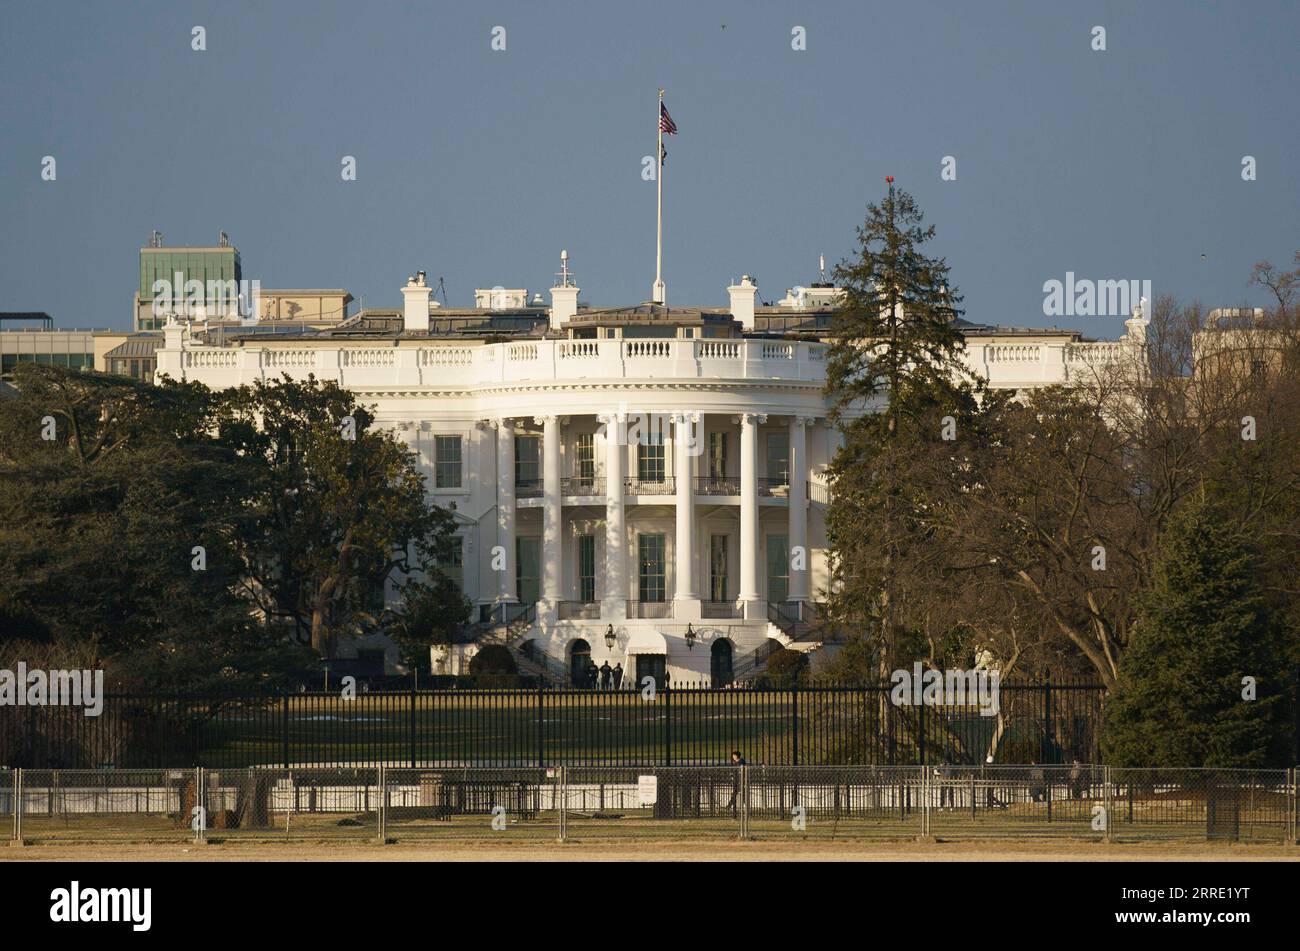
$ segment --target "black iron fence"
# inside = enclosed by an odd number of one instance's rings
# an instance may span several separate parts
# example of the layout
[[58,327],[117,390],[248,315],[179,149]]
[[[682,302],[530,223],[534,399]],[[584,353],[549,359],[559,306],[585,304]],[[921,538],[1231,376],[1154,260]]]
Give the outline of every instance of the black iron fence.
[[386,690],[345,695],[342,691],[235,695],[108,694],[100,716],[89,717],[76,707],[0,707],[0,765],[34,768],[118,768],[375,765],[703,765],[725,762],[736,749],[751,763],[774,765],[873,765],[1097,762],[1103,688],[1092,683],[1001,683],[994,703],[898,704],[890,685],[776,689],[671,687],[652,692],[561,689]]

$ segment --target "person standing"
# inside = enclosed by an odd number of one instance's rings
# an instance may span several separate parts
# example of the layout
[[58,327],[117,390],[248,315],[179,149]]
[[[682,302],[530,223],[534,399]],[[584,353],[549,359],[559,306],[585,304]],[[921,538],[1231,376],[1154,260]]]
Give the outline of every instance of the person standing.
[[617,663],[613,669],[612,674],[613,688],[616,690],[620,689],[624,671],[621,663]]
[[599,671],[600,675],[600,687],[602,691],[609,691],[611,683],[612,670],[607,660],[602,663]]

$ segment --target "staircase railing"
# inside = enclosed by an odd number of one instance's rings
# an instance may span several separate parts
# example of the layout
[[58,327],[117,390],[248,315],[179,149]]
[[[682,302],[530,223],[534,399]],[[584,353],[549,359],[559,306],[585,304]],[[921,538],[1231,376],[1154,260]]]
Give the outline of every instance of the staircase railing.
[[782,644],[774,639],[770,638],[753,651],[742,656],[734,662],[732,672],[732,679],[734,683],[740,683],[757,675],[770,657],[784,648]]

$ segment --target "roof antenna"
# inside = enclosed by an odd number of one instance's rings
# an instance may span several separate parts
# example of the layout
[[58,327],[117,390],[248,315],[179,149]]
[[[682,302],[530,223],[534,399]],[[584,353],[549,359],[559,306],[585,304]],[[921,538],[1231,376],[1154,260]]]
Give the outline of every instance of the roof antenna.
[[434,292],[435,296],[440,290],[442,294],[443,305],[447,305],[447,297],[444,280],[442,276],[440,276]]
[[561,287],[568,287],[572,286],[571,277],[568,267],[568,254],[567,250],[562,250],[560,255],[561,261],[561,271],[559,274]]
[[824,253],[819,255],[819,266],[821,281],[822,284],[826,283],[826,275],[825,260]]

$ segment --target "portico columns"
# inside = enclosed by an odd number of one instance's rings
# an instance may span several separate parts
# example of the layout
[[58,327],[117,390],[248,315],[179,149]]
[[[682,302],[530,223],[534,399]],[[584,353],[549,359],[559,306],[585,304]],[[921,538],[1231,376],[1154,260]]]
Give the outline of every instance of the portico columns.
[[621,414],[607,414],[599,417],[604,429],[605,447],[606,514],[605,527],[605,575],[601,611],[601,619],[619,620],[626,618],[628,589],[625,568],[627,539],[624,506],[626,447],[624,436],[626,421]]
[[739,597],[747,619],[758,619],[765,616],[758,589],[759,523],[757,476],[758,466],[758,426],[767,420],[763,415],[747,413],[740,416],[741,432],[741,475],[740,534],[741,564]]
[[546,613],[556,613],[563,596],[562,556],[562,506],[560,464],[560,418],[554,415],[534,417],[543,426],[543,489],[542,596]]
[[676,503],[674,618],[680,620],[700,617],[700,601],[695,582],[694,560],[695,556],[695,543],[693,459],[699,452],[699,442],[693,437],[699,418],[698,414],[678,413],[673,416],[673,448]]
[[498,602],[517,602],[516,567],[516,544],[515,435],[514,420],[509,418],[498,418],[494,423],[496,431],[497,479],[497,544],[500,550],[493,553],[492,567],[498,574]]
[[791,418],[789,429],[789,518],[788,536],[790,564],[789,568],[788,597],[790,601],[806,601],[810,598],[807,535],[807,464],[806,441],[807,426],[814,421],[807,417],[796,416]]

